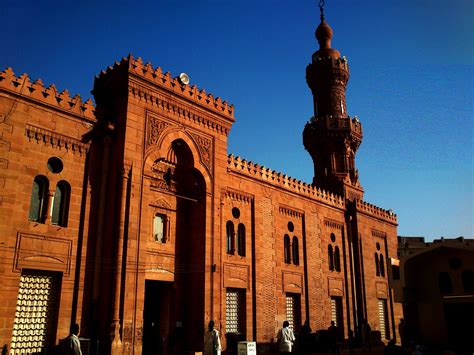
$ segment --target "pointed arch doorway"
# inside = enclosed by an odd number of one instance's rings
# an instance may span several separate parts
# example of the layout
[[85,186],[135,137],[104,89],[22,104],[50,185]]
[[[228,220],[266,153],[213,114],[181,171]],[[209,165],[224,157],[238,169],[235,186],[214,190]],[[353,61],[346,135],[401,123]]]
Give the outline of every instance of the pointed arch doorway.
[[202,350],[203,324],[204,317],[206,224],[206,185],[203,175],[195,166],[195,160],[191,150],[186,142],[181,139],[176,139],[171,144],[166,157],[159,158],[155,163],[160,165],[160,169],[163,173],[162,178],[168,187],[167,194],[174,197],[176,209],[176,221],[172,232],[174,247],[174,282],[145,280],[145,288],[143,354],[156,354],[161,352],[165,354],[184,354]]

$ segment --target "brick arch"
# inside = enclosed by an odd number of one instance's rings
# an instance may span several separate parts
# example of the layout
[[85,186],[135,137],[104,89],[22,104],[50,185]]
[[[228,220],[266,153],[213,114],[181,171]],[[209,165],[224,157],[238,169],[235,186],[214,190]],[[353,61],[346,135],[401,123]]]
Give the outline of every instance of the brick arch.
[[165,130],[155,145],[146,152],[145,159],[144,171],[150,171],[153,164],[157,159],[166,157],[173,141],[180,139],[186,143],[192,154],[194,162],[194,168],[200,172],[208,189],[211,183],[211,176],[206,166],[202,162],[202,157],[198,146],[197,146],[195,141],[189,133],[181,129],[175,128],[171,128]]

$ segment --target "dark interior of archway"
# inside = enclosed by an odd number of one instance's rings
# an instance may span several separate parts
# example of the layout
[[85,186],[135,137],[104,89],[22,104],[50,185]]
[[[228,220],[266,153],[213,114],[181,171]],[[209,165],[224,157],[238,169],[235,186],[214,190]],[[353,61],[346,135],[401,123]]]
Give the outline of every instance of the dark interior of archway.
[[176,320],[175,334],[176,338],[174,353],[178,354],[184,352],[202,350],[202,345],[204,310],[205,256],[205,222],[206,218],[205,185],[203,177],[194,167],[194,160],[190,150],[184,142],[180,140],[173,142],[172,148],[174,152],[176,165],[171,178],[175,182],[177,199],[176,242],[175,271],[175,313]]

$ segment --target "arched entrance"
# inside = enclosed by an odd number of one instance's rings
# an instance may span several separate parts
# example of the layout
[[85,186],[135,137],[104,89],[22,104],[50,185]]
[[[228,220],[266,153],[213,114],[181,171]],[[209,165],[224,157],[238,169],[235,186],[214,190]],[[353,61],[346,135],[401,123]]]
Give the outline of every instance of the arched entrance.
[[[166,156],[157,159],[153,165],[160,171],[160,178],[166,187],[166,196],[173,196],[176,208],[173,236],[174,252],[174,282],[154,281],[148,279],[145,283],[145,296],[143,354],[157,354],[161,353],[172,354],[192,353],[202,350],[204,307],[205,277],[206,184],[203,175],[195,166],[195,160],[191,150],[185,141],[181,139],[176,139],[171,144]],[[160,335],[157,330],[156,324],[160,325]]]

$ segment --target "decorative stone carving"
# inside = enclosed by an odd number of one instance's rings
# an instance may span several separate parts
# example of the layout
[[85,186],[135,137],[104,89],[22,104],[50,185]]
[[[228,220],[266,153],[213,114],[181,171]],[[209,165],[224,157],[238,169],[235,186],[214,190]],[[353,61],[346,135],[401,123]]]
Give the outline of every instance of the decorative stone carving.
[[157,143],[160,135],[163,131],[169,124],[170,123],[155,118],[149,117],[147,121],[147,133],[148,131],[147,140],[147,146],[153,145]]
[[170,210],[172,209],[170,204],[165,200],[161,198],[161,199],[155,201],[150,204],[151,206],[161,208]]
[[212,156],[212,152],[213,146],[212,141],[210,138],[204,137],[196,133],[192,132],[190,132],[191,135],[193,139],[197,144],[201,155],[201,159],[203,163],[208,169],[211,173],[212,175],[212,164],[211,160]]

